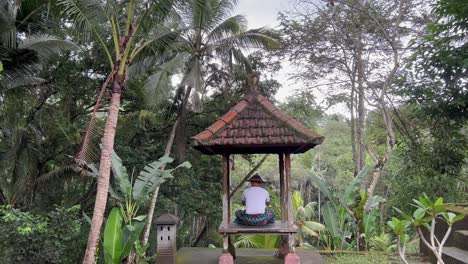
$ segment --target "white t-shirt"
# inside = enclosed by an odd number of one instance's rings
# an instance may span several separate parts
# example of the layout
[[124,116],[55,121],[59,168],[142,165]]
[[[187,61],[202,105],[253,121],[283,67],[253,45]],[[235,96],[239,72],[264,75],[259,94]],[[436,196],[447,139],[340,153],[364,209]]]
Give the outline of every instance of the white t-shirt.
[[270,202],[270,197],[268,191],[260,187],[250,187],[246,189],[245,189],[243,193],[243,199],[246,203],[246,214],[261,214],[265,213],[266,202]]

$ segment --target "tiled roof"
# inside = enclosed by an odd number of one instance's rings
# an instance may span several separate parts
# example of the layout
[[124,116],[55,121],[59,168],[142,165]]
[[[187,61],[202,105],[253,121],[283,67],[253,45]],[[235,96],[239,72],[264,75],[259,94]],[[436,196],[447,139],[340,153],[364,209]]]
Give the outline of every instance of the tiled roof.
[[231,154],[250,153],[302,153],[315,146],[322,143],[325,138],[307,128],[299,122],[286,114],[258,92],[251,92],[242,99],[230,110],[209,127],[194,137],[194,148],[206,154],[218,154],[227,153]]
[[170,225],[177,224],[179,220],[179,218],[173,215],[169,214],[164,214],[162,215],[156,219],[155,223],[158,225]]

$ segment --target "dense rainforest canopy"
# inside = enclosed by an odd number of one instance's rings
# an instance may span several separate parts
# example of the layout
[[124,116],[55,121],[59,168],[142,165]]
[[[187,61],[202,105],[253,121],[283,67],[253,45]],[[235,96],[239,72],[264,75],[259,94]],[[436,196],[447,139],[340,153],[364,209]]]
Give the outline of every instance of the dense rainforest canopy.
[[[153,217],[169,211],[181,219],[177,232],[177,246],[220,247],[222,242],[217,230],[221,219],[221,157],[203,155],[192,148],[190,138],[209,126],[238,102],[247,92],[247,76],[259,72],[262,93],[286,113],[325,137],[323,144],[302,155],[292,155],[292,171],[296,216],[300,229],[297,244],[324,249],[366,249],[387,250],[377,241],[388,240],[389,251],[393,240],[387,221],[398,214],[393,208],[412,213],[411,201],[424,193],[432,200],[442,196],[445,202],[460,204],[468,202],[468,41],[468,3],[463,0],[441,0],[437,1],[395,0],[291,1],[289,10],[278,13],[279,27],[248,29],[246,17],[234,13],[236,0],[156,0],[152,1],[80,0],[2,0],[0,4],[0,245],[0,263],[79,263],[83,258],[105,263],[138,263],[143,259],[150,261],[156,250]],[[106,253],[105,226],[113,208],[119,208],[123,225],[132,225],[141,232],[127,254],[114,259]],[[235,155],[232,159],[233,185],[237,185],[249,171],[260,163],[257,172],[269,179],[268,189],[274,199],[279,185],[277,157],[258,155]],[[239,247],[275,247],[256,238],[239,236],[234,244]],[[302,88],[289,90],[278,81],[278,72],[286,72]],[[278,90],[287,90],[285,99],[275,100]],[[233,210],[241,207],[239,195],[234,198]],[[145,255],[137,253],[149,242]]]

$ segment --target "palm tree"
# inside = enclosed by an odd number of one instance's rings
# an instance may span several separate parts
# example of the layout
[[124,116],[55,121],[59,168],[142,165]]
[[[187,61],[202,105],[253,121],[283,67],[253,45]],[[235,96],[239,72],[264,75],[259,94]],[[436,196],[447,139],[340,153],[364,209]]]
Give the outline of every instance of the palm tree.
[[47,59],[52,55],[59,53],[64,50],[72,49],[78,47],[71,42],[46,33],[52,30],[45,27],[44,17],[46,17],[47,7],[48,1],[42,0],[37,1],[29,1],[26,5],[25,1],[0,1],[0,64],[2,68],[0,78],[0,102],[2,94],[9,90],[14,88],[34,85],[38,86],[45,81],[35,76],[35,74],[39,68],[40,62]]
[[91,142],[96,113],[100,102],[107,87],[111,82],[110,100],[102,142],[96,199],[88,241],[87,247],[83,262],[89,264],[94,263],[96,250],[107,202],[112,153],[122,94],[125,90],[128,78],[128,68],[136,60],[144,58],[148,51],[160,52],[162,46],[169,44],[174,33],[161,27],[161,23],[172,10],[173,0],[161,0],[142,3],[137,0],[122,2],[109,0],[105,1],[93,0],[58,0],[58,4],[63,11],[66,21],[65,26],[70,25],[76,39],[88,44],[93,40],[97,43],[107,59],[109,68],[109,73],[103,84],[82,144],[82,148],[75,158],[78,163],[90,163],[96,160],[96,155],[92,150]]
[[34,191],[35,179],[40,172],[44,157],[43,141],[39,126],[33,122],[36,111],[31,111],[30,105],[35,103],[39,95],[50,95],[50,91],[47,86],[45,80],[38,78],[36,74],[40,70],[42,63],[51,56],[77,47],[71,42],[46,33],[51,29],[45,27],[50,17],[45,15],[49,11],[45,0],[37,1],[0,1],[0,114],[0,174],[0,203],[15,206],[26,206],[31,203]]
[[[172,46],[177,55],[172,60],[159,66],[159,70],[148,78],[144,88],[153,102],[151,94],[155,95],[160,93],[167,94],[169,79],[172,73],[178,72],[182,74],[182,80],[178,86],[177,92],[181,98],[177,114],[177,118],[168,141],[165,155],[169,155],[174,141],[174,137],[178,137],[177,144],[182,144],[176,147],[181,153],[185,147],[185,121],[189,107],[196,112],[202,111],[202,99],[206,92],[203,76],[204,68],[209,61],[220,61],[232,70],[235,63],[243,65],[245,69],[249,70],[249,63],[242,53],[242,49],[255,48],[276,48],[280,46],[273,37],[269,36],[269,31],[263,28],[247,30],[247,19],[241,15],[230,16],[237,3],[237,0],[190,0],[181,4],[179,8],[179,38]],[[146,244],[150,233],[152,218],[159,189],[155,189],[149,210],[145,229],[142,244]],[[180,160],[182,155],[178,155]]]

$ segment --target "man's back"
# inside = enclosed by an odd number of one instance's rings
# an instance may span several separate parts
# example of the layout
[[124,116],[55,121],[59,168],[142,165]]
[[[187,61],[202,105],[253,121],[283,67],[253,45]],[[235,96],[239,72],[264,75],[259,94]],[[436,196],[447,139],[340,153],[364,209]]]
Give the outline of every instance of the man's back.
[[259,214],[264,214],[265,212],[266,202],[270,202],[269,192],[264,189],[260,187],[250,187],[246,189],[245,189],[243,193],[243,198],[246,203],[246,213],[250,215]]

